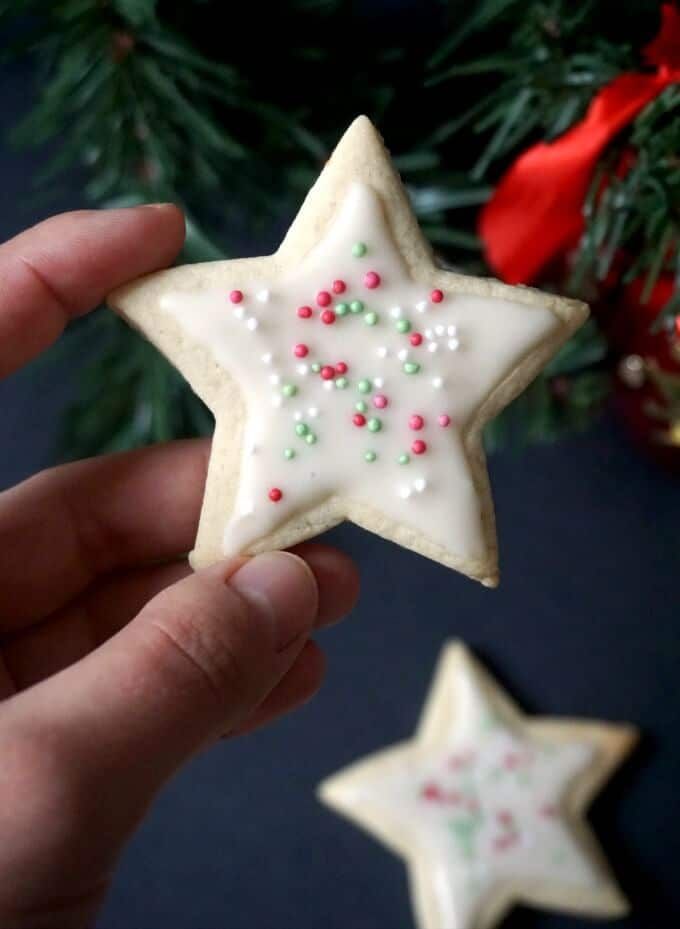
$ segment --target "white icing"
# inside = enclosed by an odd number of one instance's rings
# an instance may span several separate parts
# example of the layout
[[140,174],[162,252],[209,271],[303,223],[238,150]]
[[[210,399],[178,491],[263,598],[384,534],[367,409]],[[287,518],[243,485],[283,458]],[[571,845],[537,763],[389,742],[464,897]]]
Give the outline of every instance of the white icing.
[[[433,542],[464,558],[482,558],[485,552],[479,505],[466,460],[459,431],[492,389],[557,322],[548,310],[499,299],[445,293],[442,303],[429,302],[430,287],[413,280],[393,242],[377,195],[366,185],[354,183],[323,238],[298,267],[277,280],[242,280],[243,303],[231,308],[228,289],[165,295],[160,305],[237,380],[243,391],[248,413],[244,448],[256,441],[260,454],[242,466],[234,513],[224,526],[224,554],[241,552],[291,517],[334,495],[371,506],[396,522],[420,531]],[[365,313],[338,316],[332,325],[323,325],[316,299],[318,291],[330,292],[334,306],[360,299],[365,305]],[[313,426],[317,441],[311,445],[294,433],[296,408],[315,405],[324,418]],[[359,379],[378,379],[389,402],[385,409],[374,409],[370,393],[363,395],[356,390]],[[342,361],[348,365],[344,390],[335,379],[324,380],[310,369],[313,363],[334,365]],[[378,433],[354,426],[352,420],[358,400],[367,402],[366,419],[378,418],[383,426]],[[406,319],[414,332],[431,332],[417,348],[395,327]],[[417,457],[419,479],[426,481],[428,492],[411,499],[411,470]],[[425,428],[416,434],[409,429],[408,419],[415,412],[425,417]],[[374,290],[363,285],[366,271],[377,271],[382,281]],[[414,437],[426,441],[427,453],[415,457],[409,450]],[[364,241],[368,253],[360,258],[352,256],[352,244]],[[299,319],[296,310],[305,304],[314,308],[311,319]],[[298,342],[310,349],[302,363],[292,350]],[[331,284],[338,279],[347,283],[346,293],[334,294]],[[275,486],[283,492],[282,500],[273,504],[267,494]],[[442,429],[436,421],[443,412],[451,417],[451,426]],[[405,374],[404,365],[420,364],[418,374]],[[403,453],[411,456],[410,465],[400,465],[396,459]],[[286,383],[298,388],[294,396],[283,396]],[[368,311],[378,315],[375,325],[365,325]],[[297,454],[285,461],[283,449],[291,447]],[[364,452],[375,451],[377,459],[368,463]],[[461,348],[454,334],[465,337]]]

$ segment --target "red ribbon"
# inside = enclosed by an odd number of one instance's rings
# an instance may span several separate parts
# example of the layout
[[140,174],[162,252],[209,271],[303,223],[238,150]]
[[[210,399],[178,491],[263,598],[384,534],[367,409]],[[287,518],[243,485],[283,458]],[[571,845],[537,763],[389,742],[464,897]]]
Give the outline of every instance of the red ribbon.
[[531,282],[550,260],[574,245],[582,234],[584,223],[582,211],[584,199],[597,161],[612,138],[669,84],[680,81],[680,13],[672,2],[662,5],[662,22],[658,35],[644,50],[645,61],[657,68],[654,73],[624,73],[601,89],[591,102],[583,120],[554,142],[536,144],[520,156],[503,177],[492,197],[480,214],[479,231],[484,242],[487,262],[502,279],[511,283]]

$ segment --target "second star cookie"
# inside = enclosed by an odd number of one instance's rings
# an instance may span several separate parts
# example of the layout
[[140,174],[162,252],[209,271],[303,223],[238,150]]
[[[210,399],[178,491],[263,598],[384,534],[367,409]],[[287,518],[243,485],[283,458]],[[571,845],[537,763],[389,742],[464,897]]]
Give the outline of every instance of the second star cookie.
[[278,251],[273,256],[184,266],[151,275],[113,292],[108,302],[146,335],[178,368],[217,417],[203,509],[191,564],[199,568],[226,556],[291,546],[346,519],[492,586],[497,583],[497,548],[492,504],[481,439],[483,425],[518,394],[587,317],[586,305],[536,291],[456,274],[437,267],[410,208],[408,198],[377,132],[364,116],[348,129],[308,196]]

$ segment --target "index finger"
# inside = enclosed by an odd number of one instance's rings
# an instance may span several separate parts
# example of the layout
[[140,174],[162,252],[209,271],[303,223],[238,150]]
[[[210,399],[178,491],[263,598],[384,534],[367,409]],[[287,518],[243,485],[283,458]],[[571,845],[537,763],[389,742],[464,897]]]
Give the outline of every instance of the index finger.
[[42,222],[0,246],[0,377],[12,372],[50,345],[61,333],[69,320],[83,314],[100,303],[110,290],[138,276],[166,266],[172,262],[181,248],[184,237],[184,221],[181,211],[171,203],[121,209],[81,211],[62,214]]

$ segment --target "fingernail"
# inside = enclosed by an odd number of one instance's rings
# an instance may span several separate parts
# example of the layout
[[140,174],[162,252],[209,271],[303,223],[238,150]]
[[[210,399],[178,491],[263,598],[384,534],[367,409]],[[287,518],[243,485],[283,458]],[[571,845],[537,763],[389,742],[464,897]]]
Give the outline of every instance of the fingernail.
[[174,206],[174,204],[170,202],[163,202],[159,203],[154,203],[142,204],[137,208],[144,209],[151,209],[155,210],[162,209],[169,207]]
[[258,555],[251,559],[230,578],[228,583],[248,602],[252,609],[267,616],[274,626],[276,650],[281,651],[302,634],[309,632],[313,624],[318,606],[318,591],[316,581],[310,568],[300,557],[287,552],[270,552]]

